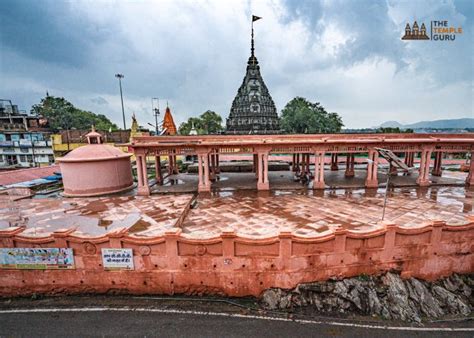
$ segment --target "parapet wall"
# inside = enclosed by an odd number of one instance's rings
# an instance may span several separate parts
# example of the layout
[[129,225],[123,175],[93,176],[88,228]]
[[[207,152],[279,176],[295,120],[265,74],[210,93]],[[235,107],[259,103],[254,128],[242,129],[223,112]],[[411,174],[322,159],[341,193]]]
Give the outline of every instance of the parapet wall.
[[[376,274],[390,270],[398,270],[403,276],[432,280],[455,273],[472,273],[474,269],[474,218],[470,217],[470,223],[463,225],[449,225],[444,222],[435,222],[420,228],[406,228],[387,223],[384,229],[362,233],[339,229],[330,234],[315,238],[298,237],[289,232],[282,232],[276,237],[261,239],[251,239],[239,237],[233,232],[225,232],[219,237],[208,239],[189,239],[182,235],[179,229],[154,238],[139,238],[129,234],[125,229],[96,238],[82,238],[73,235],[73,230],[57,232],[48,237],[36,238],[22,236],[23,228],[11,228],[0,231],[0,247],[49,248],[73,248],[75,269],[69,270],[20,270],[6,269],[0,270],[0,295],[7,296],[37,293],[82,293],[87,292],[102,293],[106,292],[144,294],[205,293],[224,294],[232,296],[260,295],[263,290],[273,287],[284,288],[293,288],[299,283],[324,280],[334,277],[348,277],[364,274]],[[105,271],[102,265],[101,248],[133,248],[134,270]]]

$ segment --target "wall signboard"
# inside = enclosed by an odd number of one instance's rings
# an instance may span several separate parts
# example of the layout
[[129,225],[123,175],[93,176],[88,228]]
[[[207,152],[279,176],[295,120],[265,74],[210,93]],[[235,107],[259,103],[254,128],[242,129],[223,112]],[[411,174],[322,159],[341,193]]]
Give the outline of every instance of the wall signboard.
[[73,251],[71,248],[0,248],[0,269],[38,269],[42,270],[51,269],[75,269]]
[[102,254],[103,266],[105,270],[134,270],[133,253],[133,249],[127,249],[119,248],[121,249],[109,248],[102,248]]

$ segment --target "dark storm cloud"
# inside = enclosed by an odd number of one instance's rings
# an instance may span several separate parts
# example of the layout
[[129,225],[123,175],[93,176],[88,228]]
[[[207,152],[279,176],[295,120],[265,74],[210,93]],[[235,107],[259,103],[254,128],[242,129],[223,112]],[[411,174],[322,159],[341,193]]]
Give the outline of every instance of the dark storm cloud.
[[29,0],[4,0],[1,5],[0,17],[1,27],[1,46],[9,48],[28,58],[39,60],[49,63],[53,63],[76,67],[82,66],[88,62],[88,55],[95,45],[107,38],[111,33],[102,27],[99,29],[84,18],[79,16],[74,16],[70,3],[52,0],[35,1]]

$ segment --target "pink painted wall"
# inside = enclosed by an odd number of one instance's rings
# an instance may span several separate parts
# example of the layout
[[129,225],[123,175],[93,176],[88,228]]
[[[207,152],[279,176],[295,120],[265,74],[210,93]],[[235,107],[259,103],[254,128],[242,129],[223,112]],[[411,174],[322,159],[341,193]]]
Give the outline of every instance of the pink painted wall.
[[60,166],[63,179],[64,189],[64,195],[69,196],[90,196],[118,192],[130,188],[133,184],[133,180],[129,156],[124,158],[112,159],[99,161],[81,162],[60,162]]
[[[348,277],[363,274],[376,274],[390,270],[400,271],[403,277],[414,277],[431,280],[454,273],[472,273],[474,269],[474,219],[468,224],[459,226],[449,225],[443,222],[434,222],[422,228],[404,228],[390,223],[383,229],[365,233],[356,233],[341,229],[332,234],[313,238],[297,237],[286,231],[276,237],[263,239],[244,239],[231,232],[225,232],[218,238],[194,240],[184,238],[179,230],[154,238],[140,238],[130,235],[124,229],[99,238],[82,238],[71,235],[72,229],[43,238],[29,238],[21,235],[22,229],[11,228],[0,231],[0,247],[70,247],[74,250],[76,269],[67,271],[47,270],[0,270],[0,296],[25,295],[34,293],[65,294],[90,292],[99,293],[111,292],[141,294],[208,293],[234,296],[259,295],[264,290],[271,287],[292,288],[300,283],[327,279],[331,277]],[[133,248],[135,271],[103,271],[100,248]]]

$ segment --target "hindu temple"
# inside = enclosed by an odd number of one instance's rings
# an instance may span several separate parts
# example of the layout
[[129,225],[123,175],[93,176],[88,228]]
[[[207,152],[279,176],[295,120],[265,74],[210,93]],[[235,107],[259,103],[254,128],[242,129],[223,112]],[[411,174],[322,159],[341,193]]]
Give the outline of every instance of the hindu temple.
[[247,63],[246,73],[242,83],[238,90],[237,94],[233,101],[226,123],[226,134],[275,134],[280,132],[279,120],[276,108],[272,98],[260,72],[260,67],[254,52],[254,35],[252,26],[251,45],[251,54]]

